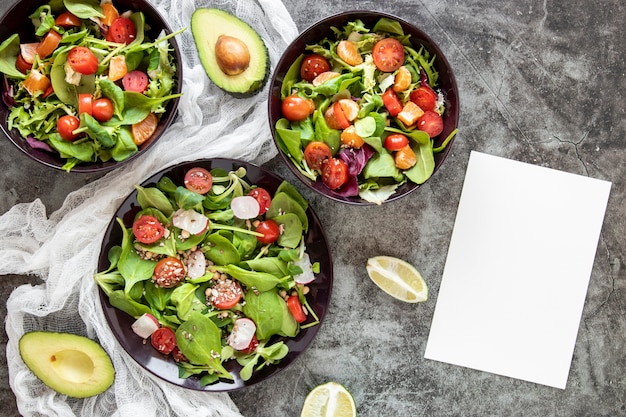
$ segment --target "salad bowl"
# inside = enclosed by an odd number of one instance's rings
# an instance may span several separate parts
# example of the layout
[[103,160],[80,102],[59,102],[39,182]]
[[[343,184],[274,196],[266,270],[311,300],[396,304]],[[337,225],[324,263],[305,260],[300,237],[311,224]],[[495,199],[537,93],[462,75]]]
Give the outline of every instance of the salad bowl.
[[[324,231],[316,214],[309,205],[306,210],[308,221],[308,229],[304,234],[304,246],[312,264],[319,263],[319,271],[315,273],[315,279],[307,284],[309,291],[306,296],[311,313],[309,320],[316,316],[318,323],[312,326],[304,326],[292,337],[273,335],[266,346],[283,342],[288,348],[288,353],[278,361],[264,366],[254,371],[251,377],[243,377],[242,366],[234,359],[227,360],[222,364],[232,377],[207,384],[203,384],[199,376],[181,377],[179,367],[172,355],[160,353],[151,343],[151,338],[145,339],[137,335],[133,329],[136,318],[111,304],[111,298],[99,284],[99,295],[103,312],[110,329],[121,346],[132,358],[146,370],[161,379],[178,386],[199,391],[226,392],[239,390],[265,380],[275,375],[295,361],[312,343],[327,312],[331,295],[333,276],[331,255]],[[167,168],[147,179],[123,201],[110,223],[103,237],[96,278],[98,283],[98,274],[107,274],[111,264],[111,249],[119,245],[123,239],[123,232],[120,226],[121,221],[125,227],[133,226],[133,220],[141,209],[139,190],[153,187],[165,179],[170,180],[175,184],[182,184],[186,174],[193,168],[202,168],[208,171],[219,170],[226,172],[235,172],[245,168],[245,175],[242,180],[267,190],[273,197],[283,183],[283,179],[259,166],[237,160],[217,158],[191,161]],[[211,229],[216,225],[212,220]]]
[[[176,117],[182,85],[182,60],[179,47],[166,20],[148,0],[116,0],[112,2],[121,15],[125,11],[143,12],[144,21],[144,42],[155,41],[161,37],[168,36],[163,42],[169,49],[170,58],[174,69],[172,76],[173,85],[168,95],[172,98],[163,103],[164,108],[157,118],[156,129],[146,141],[137,144],[134,150],[123,152],[123,156],[110,156],[87,158],[75,164],[68,164],[69,158],[65,158],[55,149],[45,142],[36,139],[24,137],[15,126],[11,126],[8,119],[11,113],[11,107],[16,105],[12,97],[15,92],[14,83],[0,71],[0,93],[2,97],[0,104],[0,129],[13,144],[24,154],[42,165],[55,169],[78,173],[91,173],[106,172],[116,168],[125,163],[138,158],[156,143]],[[40,37],[36,36],[34,27],[29,17],[40,7],[49,3],[36,0],[19,0],[12,5],[0,20],[0,43],[4,42],[17,33],[20,44],[36,43]],[[56,120],[48,120],[49,129],[56,131]],[[121,86],[122,79],[116,81],[117,85]],[[7,61],[8,65],[12,66],[12,62]],[[100,76],[98,71],[96,77]]]
[[[327,17],[315,23],[301,33],[287,48],[277,65],[270,82],[268,109],[269,122],[275,144],[282,158],[297,178],[314,191],[338,202],[356,205],[381,204],[399,199],[415,191],[440,168],[451,149],[457,129],[459,110],[458,91],[453,71],[443,52],[433,40],[418,27],[396,16],[376,11],[357,10],[344,12]],[[364,33],[371,33],[385,37],[394,37],[400,40],[406,52],[403,67],[411,67],[411,89],[429,82],[437,95],[437,108],[432,108],[439,113],[440,133],[425,135],[416,132],[415,138],[407,133],[418,131],[419,121],[413,125],[400,125],[383,103],[385,90],[391,90],[389,79],[382,81],[392,73],[396,78],[399,70],[374,68],[371,57],[376,64],[373,43],[360,45]],[[336,170],[328,169],[329,182],[323,168],[309,167],[305,150],[310,141],[331,143],[332,158],[328,160],[344,159],[341,150],[352,147],[350,134],[346,145],[342,134],[349,129],[342,125],[339,116],[332,124],[327,114],[342,98],[357,104],[359,112],[365,108],[372,95],[378,95],[379,102],[374,120],[382,120],[381,115],[385,118],[376,134],[365,139],[365,146],[359,149],[369,149],[365,167],[359,164],[357,174],[351,173],[347,182],[332,183]],[[412,171],[423,170],[419,175],[406,174],[409,168],[398,167],[384,177],[396,177],[392,182],[387,178],[380,180],[374,172],[364,176],[372,160],[388,159],[396,153],[386,150],[385,138],[396,132],[384,127],[401,128],[409,138],[409,145],[417,155],[417,163]],[[295,122],[285,112],[286,97],[297,95],[313,102],[308,119],[303,120],[296,114]],[[346,65],[339,53],[340,41],[351,41],[359,47],[360,60]],[[310,69],[314,63],[313,54],[328,58],[322,71],[340,73],[336,78],[310,80],[320,74]],[[366,91],[349,85],[368,85],[366,79],[368,71],[375,74],[369,78],[378,84]],[[365,115],[360,113],[351,123],[357,134],[370,129],[357,126]],[[313,75],[308,80],[304,77],[304,70]],[[417,150],[417,141],[427,147]],[[362,22],[364,30],[358,31],[360,25],[353,22]],[[407,88],[403,101],[409,101]],[[347,80],[343,85],[334,80]],[[419,166],[426,159],[425,169]],[[427,79],[423,67],[427,67]],[[346,190],[351,183],[352,189]]]

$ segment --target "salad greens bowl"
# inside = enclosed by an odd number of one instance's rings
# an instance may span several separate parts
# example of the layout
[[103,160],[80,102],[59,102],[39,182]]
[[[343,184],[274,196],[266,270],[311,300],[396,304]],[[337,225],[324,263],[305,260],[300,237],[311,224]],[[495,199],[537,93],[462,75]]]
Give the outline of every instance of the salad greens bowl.
[[458,90],[452,69],[442,51],[430,37],[416,26],[398,17],[383,12],[357,10],[344,12],[324,18],[303,31],[288,47],[278,63],[271,79],[268,104],[269,121],[275,144],[288,167],[305,185],[324,196],[343,203],[359,205],[381,204],[399,199],[416,190],[440,168],[451,149],[457,130],[459,111]]
[[18,0],[10,7],[0,21],[0,129],[17,148],[32,159],[46,166],[68,172],[89,173],[106,172],[140,156],[156,143],[175,118],[182,89],[182,60],[175,36],[164,17],[147,0],[115,0],[111,3],[89,0],[61,1]]
[[[216,158],[191,161],[167,168],[144,181],[123,201],[110,223],[103,238],[95,281],[98,285],[101,304],[107,323],[121,346],[142,367],[163,380],[185,388],[201,391],[234,391],[263,381],[290,365],[312,343],[327,312],[331,295],[333,276],[331,255],[324,231],[315,212],[292,185],[265,169],[242,161]],[[270,222],[281,224],[277,239],[261,226]],[[255,208],[245,216],[244,202],[257,200]],[[179,267],[160,267],[178,263]],[[152,233],[160,227],[161,234]]]

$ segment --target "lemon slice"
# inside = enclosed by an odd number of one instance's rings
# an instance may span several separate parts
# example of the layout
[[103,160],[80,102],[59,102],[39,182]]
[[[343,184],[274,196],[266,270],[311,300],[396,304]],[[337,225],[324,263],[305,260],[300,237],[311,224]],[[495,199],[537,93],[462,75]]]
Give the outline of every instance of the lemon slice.
[[394,257],[386,256],[378,256],[368,259],[366,268],[369,276],[375,284],[388,294],[399,300],[410,303],[416,303],[426,301],[428,297],[428,288],[426,283],[420,273],[414,266],[403,260]]
[[306,397],[300,417],[356,417],[356,405],[350,392],[342,385],[336,382],[330,382],[316,386]]

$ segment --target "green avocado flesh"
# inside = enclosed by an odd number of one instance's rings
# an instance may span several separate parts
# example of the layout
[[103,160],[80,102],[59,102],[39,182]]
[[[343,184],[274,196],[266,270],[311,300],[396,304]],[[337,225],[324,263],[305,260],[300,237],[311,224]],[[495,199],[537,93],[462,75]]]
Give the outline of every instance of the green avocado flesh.
[[[261,38],[252,27],[235,16],[219,9],[209,8],[198,8],[193,14],[191,20],[191,28],[202,65],[210,79],[221,89],[235,96],[248,96],[258,93],[266,83],[269,74],[268,55],[267,47]],[[249,53],[249,63],[243,72],[234,75],[230,75],[223,71],[218,62],[218,57],[216,53],[216,46],[221,35],[237,39],[246,46]],[[229,46],[229,50],[235,50]]]
[[102,393],[110,387],[114,380],[115,372],[109,356],[99,344],[88,338],[72,334],[41,331],[32,331],[24,334],[19,341],[19,349],[21,357],[30,370],[46,385],[61,394],[77,398],[83,398],[92,396]]

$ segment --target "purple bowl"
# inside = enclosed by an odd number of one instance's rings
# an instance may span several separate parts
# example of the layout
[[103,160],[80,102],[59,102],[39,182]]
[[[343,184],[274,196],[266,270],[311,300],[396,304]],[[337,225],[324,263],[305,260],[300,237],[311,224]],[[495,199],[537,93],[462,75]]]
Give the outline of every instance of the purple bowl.
[[[335,36],[330,27],[343,27],[346,23],[359,19],[364,22],[365,26],[371,28],[382,17],[393,19],[400,23],[405,33],[410,34],[410,38],[414,46],[422,45],[432,54],[436,55],[435,67],[439,74],[438,85],[444,96],[446,110],[443,116],[444,131],[435,139],[434,147],[439,146],[449,134],[457,128],[459,113],[459,103],[458,90],[452,69],[443,52],[427,34],[414,25],[402,19],[390,14],[373,11],[357,10],[344,12],[324,18],[303,31],[287,48],[277,65],[271,80],[268,104],[269,108],[269,122],[275,144],[284,161],[295,176],[311,189],[333,200],[344,203],[358,205],[371,205],[375,204],[357,197],[344,197],[337,194],[324,185],[319,177],[314,182],[302,174],[293,164],[289,158],[278,146],[275,130],[276,122],[282,117],[281,106],[281,87],[286,74],[292,64],[305,50],[307,45],[316,43],[326,37]],[[399,199],[418,189],[421,186],[409,181],[398,188],[394,194],[387,199],[385,203]],[[435,166],[433,175],[443,163],[451,149],[454,141],[454,137],[443,151],[435,154]]]
[[[34,32],[28,16],[43,3],[38,0],[21,0],[12,5],[0,20],[0,43],[16,32],[18,33],[22,42],[34,38]],[[168,101],[165,115],[161,117],[156,131],[150,140],[141,145],[138,152],[121,162],[113,161],[88,163],[82,162],[71,169],[71,173],[96,173],[109,171],[139,157],[154,145],[173,121],[176,115],[179,102],[178,98]],[[17,129],[8,130],[7,119],[10,111],[4,103],[0,102],[0,129],[22,152],[32,159],[46,166],[56,169],[62,170],[66,160],[60,157],[58,153],[32,147],[25,138],[21,136]],[[120,12],[127,10],[142,11],[145,17],[146,25],[146,34],[152,39],[156,39],[161,32],[173,33],[164,17],[146,0],[116,0],[115,5]],[[175,38],[170,38],[169,42],[174,52],[174,56],[177,72],[175,87],[172,93],[177,95],[182,89],[182,61],[179,48]],[[4,83],[0,83],[0,95],[4,89]]]

